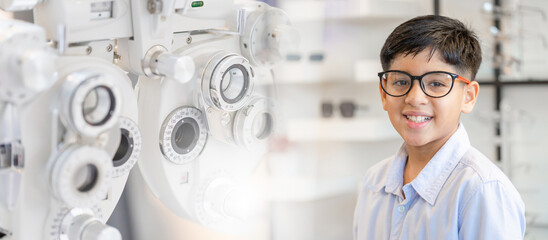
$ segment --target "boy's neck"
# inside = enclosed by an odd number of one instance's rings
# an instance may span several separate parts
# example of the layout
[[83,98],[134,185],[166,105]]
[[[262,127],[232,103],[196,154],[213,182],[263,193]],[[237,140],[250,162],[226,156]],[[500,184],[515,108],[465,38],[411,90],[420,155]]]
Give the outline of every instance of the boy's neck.
[[414,180],[430,160],[441,147],[440,145],[438,148],[433,147],[429,148],[421,147],[418,148],[414,147],[409,147],[408,150],[409,155],[404,169],[404,185]]
[[405,165],[403,177],[403,185],[407,184],[414,180],[422,170],[439,150],[449,139],[457,130],[458,126],[452,133],[445,137],[436,141],[431,142],[427,144],[420,146],[408,146],[408,157],[407,161]]

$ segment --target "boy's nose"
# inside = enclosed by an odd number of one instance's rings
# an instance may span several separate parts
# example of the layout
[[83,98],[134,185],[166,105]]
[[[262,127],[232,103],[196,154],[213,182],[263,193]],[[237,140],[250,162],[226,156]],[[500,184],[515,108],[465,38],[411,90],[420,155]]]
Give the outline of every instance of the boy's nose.
[[428,102],[428,98],[429,98],[423,91],[420,85],[420,81],[413,81],[413,85],[407,95],[405,95],[405,102],[406,104],[415,105],[420,105],[425,104]]

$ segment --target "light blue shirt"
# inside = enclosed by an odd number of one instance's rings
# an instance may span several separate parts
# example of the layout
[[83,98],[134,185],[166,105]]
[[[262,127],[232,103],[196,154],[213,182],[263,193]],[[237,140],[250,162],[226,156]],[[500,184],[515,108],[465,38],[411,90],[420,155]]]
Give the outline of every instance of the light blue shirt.
[[397,154],[376,164],[367,171],[359,196],[354,217],[354,239],[369,239],[373,240],[392,239],[464,239],[468,240],[477,239],[497,240],[512,239],[523,239],[526,226],[524,212],[524,204],[518,192],[502,171],[481,153],[470,145],[467,133],[461,123],[458,129],[428,163],[413,181],[403,186],[403,173],[408,154],[407,146],[403,144]]

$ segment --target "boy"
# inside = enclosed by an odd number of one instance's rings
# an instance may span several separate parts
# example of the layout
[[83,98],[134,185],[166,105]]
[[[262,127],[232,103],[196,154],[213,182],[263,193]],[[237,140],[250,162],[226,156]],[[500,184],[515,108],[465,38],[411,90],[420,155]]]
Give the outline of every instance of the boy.
[[396,155],[380,162],[367,171],[356,207],[354,219],[354,239],[496,239],[523,239],[525,230],[524,204],[518,192],[506,176],[486,157],[470,145],[468,137],[463,125],[459,123],[460,113],[471,113],[477,99],[479,84],[474,80],[481,61],[481,50],[476,36],[459,21],[441,16],[422,16],[410,20],[397,27],[387,39],[381,51],[381,61],[384,72],[379,73],[381,83],[379,87],[384,110],[388,113],[391,123],[405,142]]

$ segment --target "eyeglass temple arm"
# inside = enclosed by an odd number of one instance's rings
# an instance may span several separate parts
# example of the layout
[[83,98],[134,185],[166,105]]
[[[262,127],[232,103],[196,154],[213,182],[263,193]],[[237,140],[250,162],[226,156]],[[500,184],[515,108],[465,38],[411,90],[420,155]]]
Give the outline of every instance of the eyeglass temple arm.
[[466,83],[466,84],[470,84],[472,82],[463,77],[459,75],[457,75],[457,78],[462,81]]

